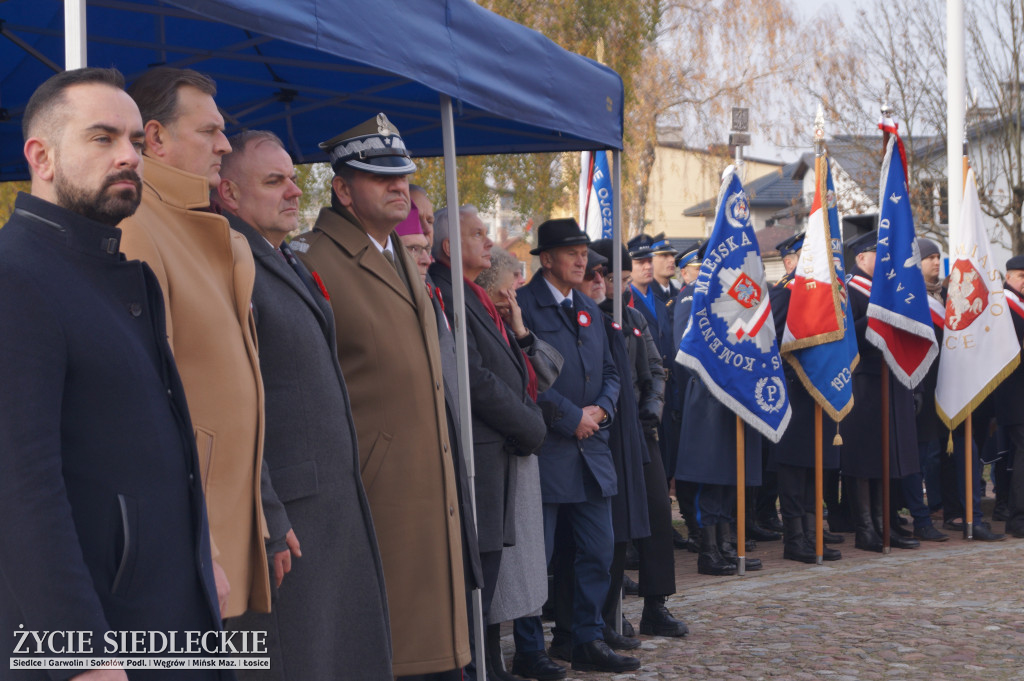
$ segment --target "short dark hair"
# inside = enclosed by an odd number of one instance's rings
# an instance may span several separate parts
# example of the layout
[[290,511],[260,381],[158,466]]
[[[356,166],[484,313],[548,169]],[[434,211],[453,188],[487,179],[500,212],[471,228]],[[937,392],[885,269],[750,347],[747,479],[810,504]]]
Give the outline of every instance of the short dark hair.
[[211,78],[194,70],[162,66],[150,69],[137,78],[126,91],[134,99],[140,110],[143,125],[154,119],[166,127],[175,121],[179,115],[178,106],[178,92],[181,87],[190,86],[212,97],[216,96],[216,84]]
[[221,173],[222,177],[231,173],[232,168],[242,159],[250,146],[264,142],[272,142],[286,151],[284,144],[277,134],[271,131],[265,130],[244,130],[230,137],[229,141],[232,151],[221,158]]
[[116,68],[101,68],[87,67],[61,72],[53,75],[37,88],[28,101],[22,117],[22,129],[24,142],[32,136],[32,131],[42,125],[51,129],[58,121],[58,116],[61,112],[66,90],[71,87],[84,84],[104,84],[120,90],[124,90],[124,77]]
[[[351,184],[351,181],[358,171],[347,164],[340,164],[334,169],[335,177],[340,177],[347,185]],[[338,211],[344,210],[344,206],[341,204],[336,192],[334,190],[332,181],[331,202],[332,208]]]

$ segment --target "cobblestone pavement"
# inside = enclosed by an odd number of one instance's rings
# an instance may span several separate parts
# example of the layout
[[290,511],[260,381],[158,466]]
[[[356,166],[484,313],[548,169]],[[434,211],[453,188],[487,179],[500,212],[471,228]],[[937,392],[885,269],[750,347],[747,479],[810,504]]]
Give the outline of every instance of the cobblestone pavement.
[[[855,550],[850,534],[840,546],[844,559],[817,567],[783,559],[781,542],[764,542],[747,555],[762,558],[764,569],[741,577],[710,577],[696,574],[696,555],[676,550],[678,593],[668,600],[669,610],[687,622],[692,633],[684,639],[641,637],[641,670],[627,674],[569,673],[568,679],[623,681],[627,679],[650,681],[688,680],[725,681],[780,679],[799,681],[862,681],[909,679],[924,681],[967,680],[1002,681],[1024,678],[1024,540],[1011,538],[999,543],[968,542],[958,533],[947,531],[953,539],[942,544],[924,543],[919,550],[897,550],[887,555]],[[635,626],[639,621],[643,599],[627,596],[622,609]],[[511,636],[503,644],[510,658]],[[1003,523],[993,523],[993,530],[1001,531]]]

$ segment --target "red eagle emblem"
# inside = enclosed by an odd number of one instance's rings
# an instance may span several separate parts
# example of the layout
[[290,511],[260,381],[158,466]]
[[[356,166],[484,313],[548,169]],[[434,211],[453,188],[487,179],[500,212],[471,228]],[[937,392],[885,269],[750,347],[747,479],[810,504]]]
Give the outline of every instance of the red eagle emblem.
[[958,259],[951,269],[948,288],[945,326],[949,329],[955,331],[968,327],[986,309],[988,301],[988,291],[981,273],[976,269],[971,261],[966,259]]
[[727,292],[729,296],[736,300],[739,304],[748,309],[755,307],[760,303],[762,292],[758,284],[745,273],[740,273]]

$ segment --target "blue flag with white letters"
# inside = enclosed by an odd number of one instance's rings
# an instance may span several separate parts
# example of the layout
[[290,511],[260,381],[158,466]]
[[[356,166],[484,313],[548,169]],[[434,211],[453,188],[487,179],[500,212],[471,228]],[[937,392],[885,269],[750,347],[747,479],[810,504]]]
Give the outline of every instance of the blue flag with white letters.
[[938,351],[921,265],[921,259],[915,231],[906,174],[906,168],[898,138],[893,129],[883,162],[879,203],[880,209],[876,260],[867,314],[868,320],[866,339],[881,350],[894,376],[908,388],[914,389],[925,376]]
[[746,193],[732,167],[725,174],[719,196],[715,223],[698,276],[694,283],[694,294],[689,321],[675,360],[698,373],[714,396],[771,441],[778,442],[790,420],[791,409],[770,306],[767,281],[756,238],[749,219],[750,211]]

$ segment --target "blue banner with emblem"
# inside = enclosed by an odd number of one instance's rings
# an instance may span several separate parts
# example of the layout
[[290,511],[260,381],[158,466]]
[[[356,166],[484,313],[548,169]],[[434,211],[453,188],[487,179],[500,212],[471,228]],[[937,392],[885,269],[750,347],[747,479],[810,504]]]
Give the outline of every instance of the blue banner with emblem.
[[690,317],[675,360],[696,372],[716,398],[771,441],[778,442],[790,420],[791,409],[769,301],[767,280],[750,217],[749,203],[741,182],[731,167],[725,174],[719,196],[715,223],[694,288]]

